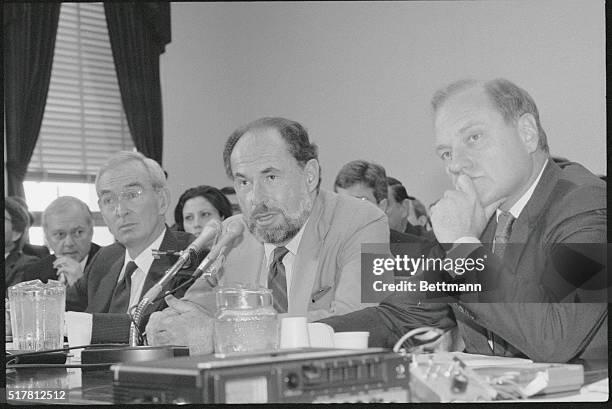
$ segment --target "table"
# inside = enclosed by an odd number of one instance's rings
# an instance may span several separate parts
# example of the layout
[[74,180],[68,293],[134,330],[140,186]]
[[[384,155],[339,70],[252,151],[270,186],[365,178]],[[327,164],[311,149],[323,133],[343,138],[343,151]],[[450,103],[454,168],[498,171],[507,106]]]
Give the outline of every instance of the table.
[[[23,368],[6,370],[6,385],[7,391],[23,390],[40,390],[65,391],[65,399],[37,400],[24,398],[18,401],[10,400],[13,404],[20,403],[77,404],[113,404],[113,392],[112,388],[113,374],[110,370],[85,370],[78,368],[68,368],[46,367],[44,368]],[[553,401],[557,402],[566,401],[607,401],[608,393],[599,388],[588,388],[592,384],[596,385],[606,384],[608,375],[608,363],[604,360],[597,361],[584,361],[576,362],[583,364],[585,369],[585,386],[578,392],[541,396],[529,401]]]

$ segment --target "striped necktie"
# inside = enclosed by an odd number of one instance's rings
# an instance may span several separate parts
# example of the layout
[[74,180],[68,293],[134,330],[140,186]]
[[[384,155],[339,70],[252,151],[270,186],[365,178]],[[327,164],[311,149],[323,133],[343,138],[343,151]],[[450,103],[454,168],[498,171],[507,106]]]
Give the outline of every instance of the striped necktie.
[[492,250],[494,254],[498,256],[499,258],[503,258],[511,233],[513,223],[515,220],[514,216],[509,212],[505,211],[501,211],[498,217],[493,246]]
[[268,278],[268,288],[272,290],[273,300],[273,305],[277,312],[282,313],[287,312],[288,307],[287,290],[287,284],[285,267],[282,261],[283,257],[288,253],[288,249],[285,247],[277,247],[273,253],[273,260],[270,266]]
[[131,261],[127,264],[123,278],[117,285],[114,291],[109,309],[109,313],[127,313],[130,299],[131,285],[132,275],[138,267],[134,261]]
[[[505,211],[501,211],[498,217],[494,240],[492,250],[493,253],[500,258],[503,258],[506,248],[510,238],[513,223],[515,220],[514,216],[509,212]],[[493,353],[496,337],[496,336],[491,330],[487,330],[488,342]]]

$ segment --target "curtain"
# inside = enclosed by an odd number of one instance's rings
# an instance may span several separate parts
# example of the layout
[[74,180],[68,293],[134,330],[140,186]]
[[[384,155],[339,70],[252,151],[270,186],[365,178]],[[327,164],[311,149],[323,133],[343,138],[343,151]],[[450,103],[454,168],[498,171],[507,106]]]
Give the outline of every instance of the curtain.
[[50,80],[60,8],[60,3],[4,3],[3,36],[4,101],[5,115],[8,195],[24,197],[23,183],[32,154],[35,148],[43,117]]
[[135,147],[146,156],[156,160],[161,166],[163,145],[163,127],[161,93],[159,69],[159,56],[165,51],[165,45],[170,42],[170,4],[166,2],[108,2],[104,4],[110,40],[124,109]]

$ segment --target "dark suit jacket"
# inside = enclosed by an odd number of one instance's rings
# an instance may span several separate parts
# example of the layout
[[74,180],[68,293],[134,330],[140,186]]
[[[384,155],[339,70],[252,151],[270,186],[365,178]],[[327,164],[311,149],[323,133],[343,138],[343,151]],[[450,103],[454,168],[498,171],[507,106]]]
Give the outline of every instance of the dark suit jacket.
[[[66,300],[67,310],[82,311],[93,314],[92,343],[121,342],[127,342],[129,337],[130,318],[128,314],[108,313],[113,293],[117,284],[118,278],[124,263],[125,247],[117,242],[99,250],[85,270],[84,276],[68,289]],[[163,256],[153,262],[145,280],[141,297],[156,283],[173,264],[177,259]],[[188,233],[171,231],[168,226],[160,247],[161,250],[183,250],[194,240],[194,236]],[[174,288],[184,282],[191,274],[196,264],[172,279],[165,289]],[[168,306],[163,301],[153,309],[157,310]],[[184,293],[186,288],[174,295],[180,298]]]
[[[492,355],[487,339],[487,329],[495,334],[494,355],[515,356],[527,356],[535,361],[548,362],[566,362],[576,358],[607,358],[607,303],[558,303],[560,295],[551,290],[551,261],[559,247],[569,243],[606,243],[607,216],[605,183],[578,164],[569,165],[560,170],[550,159],[531,198],[513,225],[510,242],[525,245],[507,249],[502,263],[497,263],[502,286],[506,294],[515,294],[514,303],[454,303],[445,311],[444,304],[417,305],[406,296],[392,296],[379,306],[335,319],[331,318],[325,321],[337,330],[371,330],[372,346],[382,345],[389,346],[409,329],[425,325],[447,327],[451,326],[450,319],[456,321],[467,352]],[[480,239],[484,244],[477,250],[492,259],[496,257],[488,250],[495,228],[494,215]],[[529,303],[521,301],[539,299],[542,303]]]
[[[38,279],[46,283],[49,279],[56,280],[58,279],[57,274],[57,269],[53,268],[53,263],[57,258],[55,254],[40,259],[36,264],[34,264],[28,267],[24,273],[24,281]],[[88,257],[86,267],[90,264],[94,256],[100,248],[100,246],[92,242]]]
[[41,259],[50,255],[50,253],[49,249],[45,246],[34,245],[27,243],[25,243],[23,248],[22,250],[24,254],[35,256]]
[[11,286],[26,280],[24,272],[32,265],[36,263],[40,260],[38,257],[27,255],[18,251],[12,251],[5,260],[5,291]]

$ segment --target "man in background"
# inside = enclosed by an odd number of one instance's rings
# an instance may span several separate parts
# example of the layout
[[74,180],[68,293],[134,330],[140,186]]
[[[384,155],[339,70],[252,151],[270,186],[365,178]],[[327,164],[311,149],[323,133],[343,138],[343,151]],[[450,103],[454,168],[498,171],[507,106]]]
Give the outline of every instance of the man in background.
[[44,282],[50,279],[60,281],[71,287],[83,275],[84,269],[91,261],[93,257],[101,247],[92,242],[93,232],[93,221],[91,212],[87,205],[76,197],[68,196],[63,196],[54,200],[44,211],[42,217],[42,226],[46,241],[54,254],[43,258],[28,269],[25,274],[25,280],[39,279]]
[[[408,195],[406,189],[398,179],[391,177],[387,177],[388,191],[388,204],[386,212],[389,218],[389,222],[391,229],[419,236],[425,235],[426,230],[420,223],[416,223],[415,210],[415,203],[416,199],[412,196]],[[414,225],[411,221],[415,221]]]
[[[344,194],[362,200],[370,202],[380,208],[383,212],[387,212],[389,208],[389,203],[387,179],[385,170],[381,165],[363,160],[357,160],[346,163],[341,169],[336,177],[334,184],[334,191],[340,194]],[[390,219],[390,243],[419,243],[423,241],[416,235],[409,233],[405,233],[401,230],[397,230],[397,224],[392,228]]]

